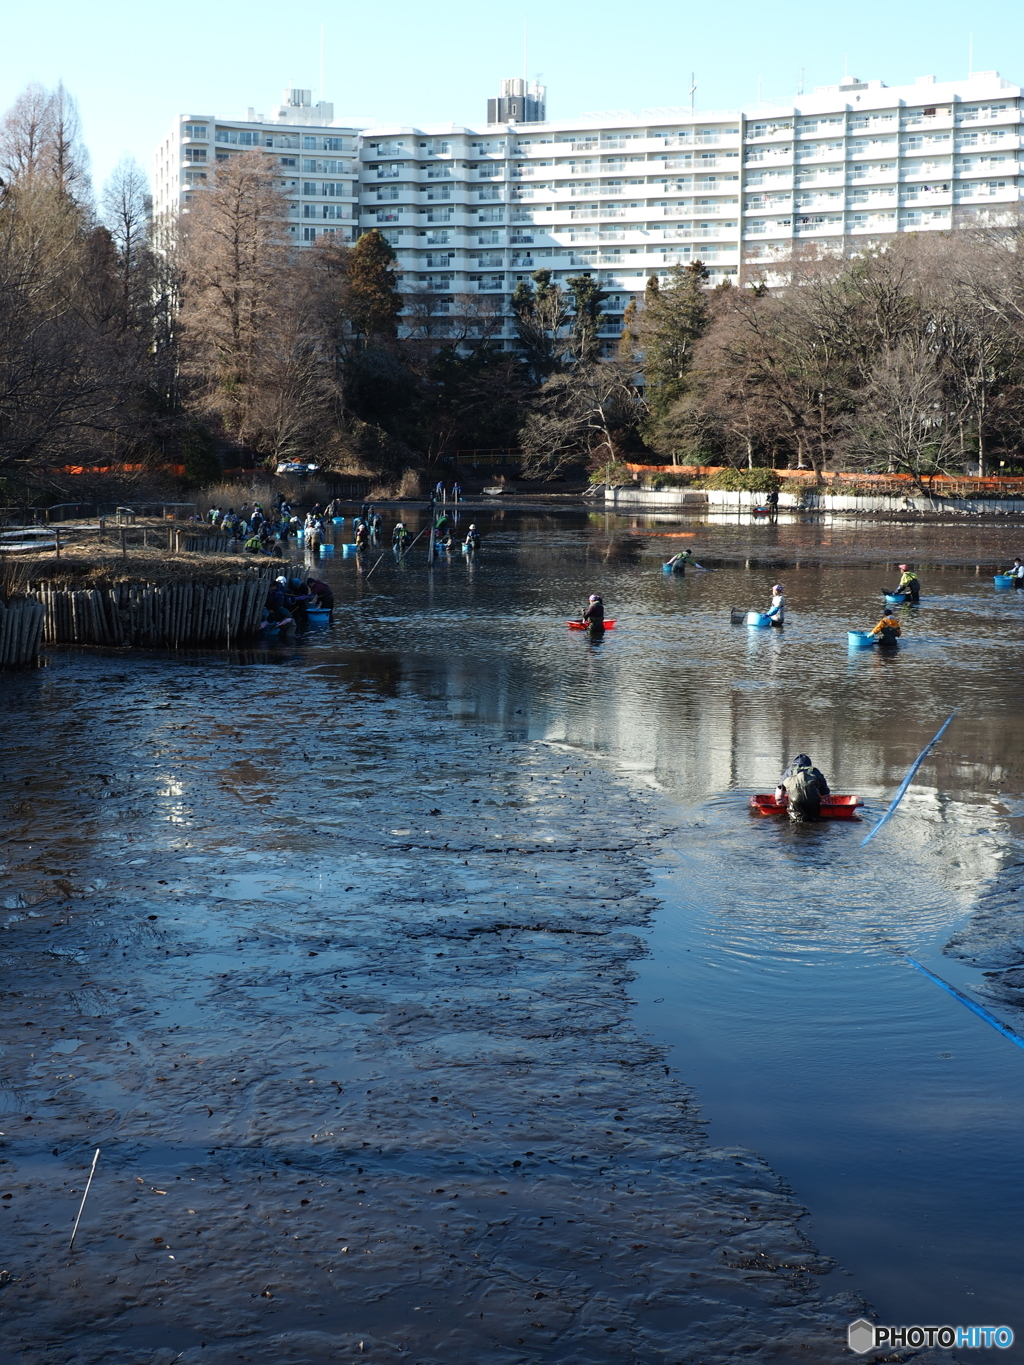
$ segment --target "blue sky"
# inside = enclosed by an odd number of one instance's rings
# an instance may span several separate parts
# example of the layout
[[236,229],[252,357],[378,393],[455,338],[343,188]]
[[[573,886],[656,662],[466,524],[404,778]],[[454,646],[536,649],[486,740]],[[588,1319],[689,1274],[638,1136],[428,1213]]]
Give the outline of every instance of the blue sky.
[[786,0],[732,0],[689,7],[663,0],[542,3],[526,0],[514,7],[445,0],[367,4],[271,4],[264,0],[193,5],[145,5],[133,0],[52,0],[41,11],[26,3],[4,7],[0,107],[6,108],[27,81],[63,81],[79,101],[97,188],[123,153],[134,155],[148,172],[152,150],[179,112],[242,116],[249,105],[268,112],[287,85],[318,87],[321,23],[325,34],[324,87],[337,113],[388,122],[480,122],[502,76],[522,74],[524,18],[528,34],[528,71],[549,86],[548,115],[567,118],[586,111],[688,104],[691,69],[697,72],[697,109],[724,109],[756,102],[759,77],[764,98],[793,96],[802,73],[806,89],[852,74],[900,85],[927,73],[946,80],[967,74],[969,31],[973,28],[974,70],[999,69],[1008,80],[1024,80],[1024,6],[996,0],[976,8],[946,0],[897,4],[875,0],[829,8]]

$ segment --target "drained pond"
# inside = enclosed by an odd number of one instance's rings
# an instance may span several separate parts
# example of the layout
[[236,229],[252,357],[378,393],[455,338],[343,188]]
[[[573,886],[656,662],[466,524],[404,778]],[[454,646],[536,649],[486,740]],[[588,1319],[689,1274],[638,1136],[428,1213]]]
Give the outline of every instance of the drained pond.
[[[991,570],[1022,552],[1012,525],[867,525],[794,518],[775,527],[688,518],[474,510],[485,540],[479,555],[372,561],[322,560],[337,603],[330,626],[231,651],[47,650],[42,669],[4,675],[4,848],[0,878],[0,1331],[3,1357],[21,1365],[168,1365],[172,1362],[686,1362],[843,1360],[848,1322],[1008,1326],[1022,1336],[1024,1051],[910,964],[912,958],[1007,1025],[1024,1033],[1024,937],[1019,928],[1024,593],[994,591]],[[836,791],[862,797],[861,820],[801,824],[749,812],[799,750],[810,754]],[[905,559],[922,573],[921,607],[903,609],[900,650],[848,652],[847,629],[872,627]],[[917,755],[956,706],[955,722],[922,765],[892,820],[861,849]],[[731,609],[766,609],[776,580],[787,592],[784,630],[732,626]],[[599,642],[565,628],[595,590],[617,624]],[[660,562],[686,546],[709,571],[665,576]],[[73,1249],[67,1248],[96,1148],[101,1152]],[[937,1362],[979,1356],[927,1348],[898,1357]]]

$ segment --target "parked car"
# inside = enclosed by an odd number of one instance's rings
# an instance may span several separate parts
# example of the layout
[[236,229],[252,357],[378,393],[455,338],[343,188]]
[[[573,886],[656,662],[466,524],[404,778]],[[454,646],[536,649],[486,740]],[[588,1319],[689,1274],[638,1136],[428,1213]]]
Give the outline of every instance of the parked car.
[[304,475],[315,473],[319,468],[319,464],[296,461],[285,461],[276,466],[276,475]]

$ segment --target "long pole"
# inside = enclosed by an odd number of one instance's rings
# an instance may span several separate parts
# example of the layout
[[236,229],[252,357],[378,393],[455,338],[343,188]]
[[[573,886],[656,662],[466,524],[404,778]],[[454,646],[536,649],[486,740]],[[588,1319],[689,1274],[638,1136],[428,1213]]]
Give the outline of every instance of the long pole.
[[77,1216],[74,1225],[69,1244],[69,1252],[72,1250],[82,1214],[91,1186],[100,1153],[100,1148],[96,1148],[90,1172]]
[[430,504],[430,533],[428,547],[428,565],[432,566],[435,560],[435,501],[432,496]]
[[960,708],[956,707],[933,738],[917,757],[900,786],[890,806],[886,812],[861,843],[860,848],[865,847],[879,830],[888,822],[902,799],[923,760],[938,741],[948,727]]

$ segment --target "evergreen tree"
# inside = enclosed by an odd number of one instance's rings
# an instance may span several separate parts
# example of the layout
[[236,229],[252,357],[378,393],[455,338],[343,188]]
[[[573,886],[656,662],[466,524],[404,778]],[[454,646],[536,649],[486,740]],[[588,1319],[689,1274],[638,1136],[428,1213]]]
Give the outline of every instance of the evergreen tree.
[[692,362],[694,344],[709,328],[709,311],[705,287],[709,273],[699,260],[685,267],[673,266],[667,289],[660,289],[652,276],[648,283],[642,333],[644,352],[645,393],[654,419],[661,417],[684,392],[687,372]]
[[377,230],[371,230],[361,236],[349,254],[347,296],[344,311],[356,334],[366,342],[373,338],[380,339],[396,336],[403,301],[397,291],[397,281],[394,269],[396,258],[393,248]]
[[608,319],[601,311],[601,305],[607,296],[597,280],[588,274],[569,277],[565,282],[573,303],[574,314],[572,342],[573,359],[579,362],[595,361],[600,357],[601,345],[599,331]]

